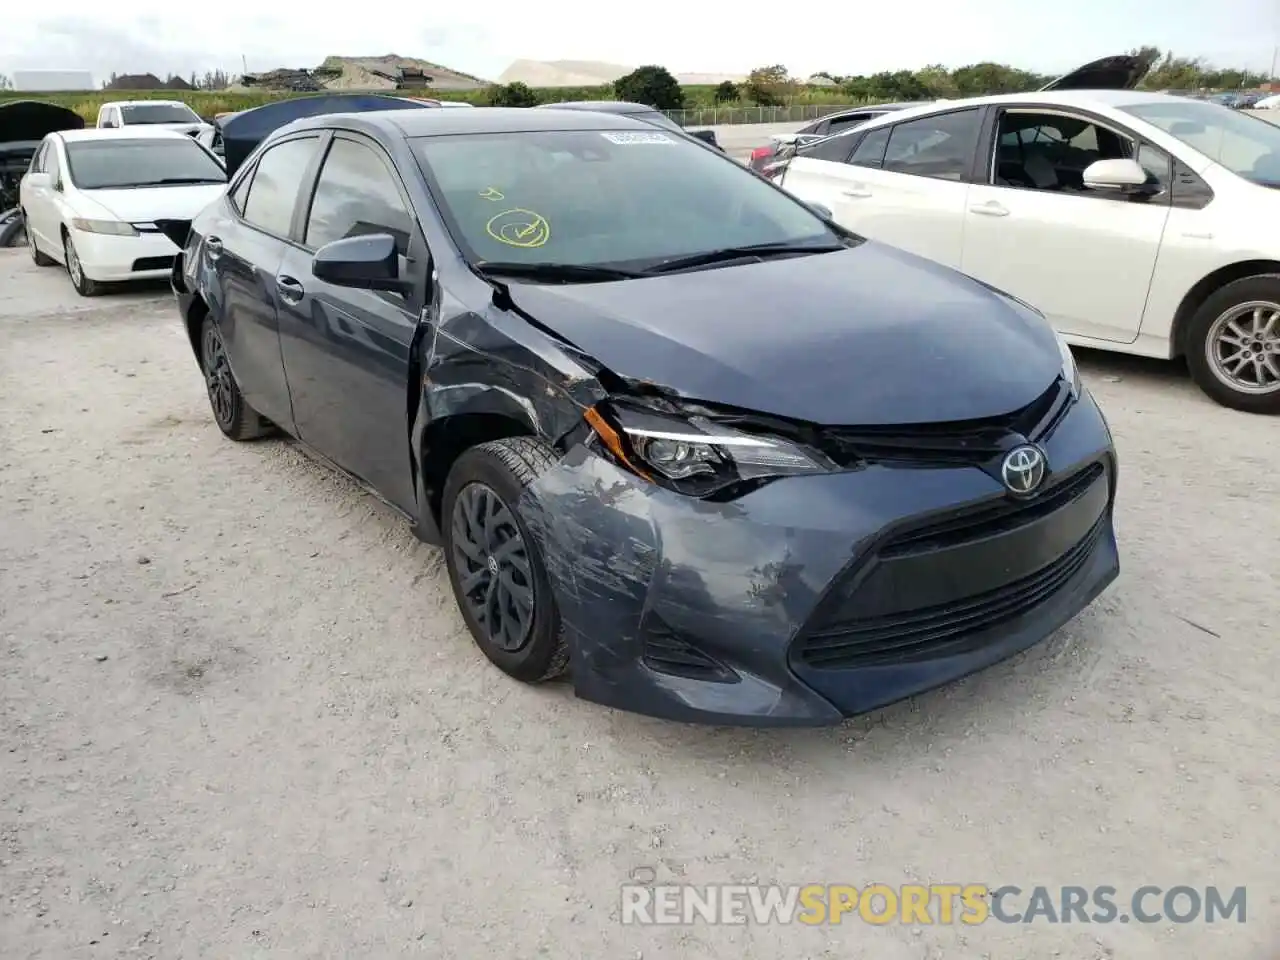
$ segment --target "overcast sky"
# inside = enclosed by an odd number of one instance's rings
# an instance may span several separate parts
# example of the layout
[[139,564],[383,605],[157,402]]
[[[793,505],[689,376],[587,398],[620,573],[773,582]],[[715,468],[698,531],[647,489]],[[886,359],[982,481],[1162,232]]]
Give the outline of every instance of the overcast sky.
[[[814,3],[781,7],[773,3],[654,0],[632,4],[550,0],[490,0],[442,5],[391,0],[364,5],[333,0],[222,0],[216,3],[183,3],[136,0],[124,7],[85,0],[62,0],[56,4],[11,2],[0,18],[0,73],[26,68],[87,69],[100,81],[113,72],[188,73],[220,68],[239,74],[243,57],[250,70],[316,65],[325,55],[374,55],[388,53],[419,57],[486,78],[494,78],[514,59],[582,59],[626,64],[659,63],[677,72],[744,73],[755,66],[781,62],[799,76],[813,72],[864,73],[942,63],[953,67],[986,59],[1045,72],[1058,72],[1091,59],[1147,43],[1221,63],[1267,70],[1280,35],[1280,0],[1160,0],[1079,0],[1043,5],[1023,0],[911,0],[907,3]],[[349,20],[342,14],[348,7],[358,12]]]

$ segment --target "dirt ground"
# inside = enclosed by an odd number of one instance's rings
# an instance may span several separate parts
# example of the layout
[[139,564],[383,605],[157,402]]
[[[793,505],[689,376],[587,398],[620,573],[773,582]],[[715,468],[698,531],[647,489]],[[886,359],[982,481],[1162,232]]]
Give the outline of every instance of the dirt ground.
[[[463,958],[829,960],[1262,958],[1280,956],[1280,759],[1276,692],[1280,685],[1280,512],[1276,508],[1280,424],[1214,407],[1173,366],[1092,355],[1081,358],[1086,380],[1109,414],[1121,453],[1122,579],[1070,627],[1032,651],[966,681],[831,730],[774,732],[709,729],[655,722],[576,701],[565,685],[525,689],[491,668],[464,634],[437,551],[418,543],[384,506],[280,440],[234,445],[219,435],[166,290],[78,299],[61,270],[34,268],[23,251],[0,251],[0,956],[6,958]],[[942,927],[622,927],[619,886],[641,867],[688,882],[1081,884],[1248,887],[1247,923]]]

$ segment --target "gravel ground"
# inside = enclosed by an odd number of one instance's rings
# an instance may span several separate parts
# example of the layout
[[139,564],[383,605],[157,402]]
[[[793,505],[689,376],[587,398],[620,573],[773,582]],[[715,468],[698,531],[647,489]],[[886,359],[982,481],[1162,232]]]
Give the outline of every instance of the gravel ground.
[[[1095,355],[1081,358],[1086,379],[1109,413],[1123,458],[1120,523],[1123,578],[1074,624],[1034,650],[966,681],[828,731],[751,732],[669,725],[576,702],[566,685],[529,689],[504,679],[473,647],[451,602],[439,552],[418,543],[384,506],[280,440],[234,445],[219,435],[165,291],[77,299],[60,269],[36,270],[22,251],[0,251],[0,955],[6,958],[384,957],[836,960],[1250,958],[1277,956],[1280,804],[1277,708],[1280,516],[1268,491],[1280,471],[1277,423],[1214,407],[1172,366]],[[938,883],[1249,886],[1247,924],[930,927],[621,927],[618,886],[638,867],[691,882]]]

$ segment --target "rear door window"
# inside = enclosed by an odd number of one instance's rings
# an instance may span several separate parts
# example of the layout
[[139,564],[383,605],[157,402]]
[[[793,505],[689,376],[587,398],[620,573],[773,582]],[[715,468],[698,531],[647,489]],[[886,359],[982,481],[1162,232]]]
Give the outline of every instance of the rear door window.
[[242,215],[248,223],[278,237],[289,237],[293,214],[303,178],[320,143],[318,136],[285,141],[266,150],[258,160]]
[[867,133],[857,147],[849,161],[851,165],[873,168],[882,168],[885,153],[892,128],[886,127],[873,130]]
[[962,181],[971,168],[979,134],[979,110],[968,109],[906,121],[893,126],[882,166],[888,171],[943,180]]

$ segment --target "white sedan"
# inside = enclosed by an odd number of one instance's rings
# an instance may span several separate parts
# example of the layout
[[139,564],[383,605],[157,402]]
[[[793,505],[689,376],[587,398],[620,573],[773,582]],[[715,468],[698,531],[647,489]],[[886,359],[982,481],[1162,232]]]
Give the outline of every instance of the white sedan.
[[800,199],[829,209],[837,222],[864,235],[950,266],[1028,302],[1043,312],[1070,344],[1161,358],[1185,357],[1196,383],[1224,406],[1257,413],[1280,414],[1280,126],[1209,102],[1135,91],[1076,89],[957,100],[896,112],[803,149],[776,181]]
[[189,220],[222,194],[226,185],[226,170],[210,151],[185,134],[165,130],[126,128],[118,130],[92,129],[54,133],[44,139],[20,185],[19,198],[29,249],[37,265],[64,264],[77,291],[84,296],[97,295],[108,282],[167,277],[178,249],[162,230],[167,220]]

